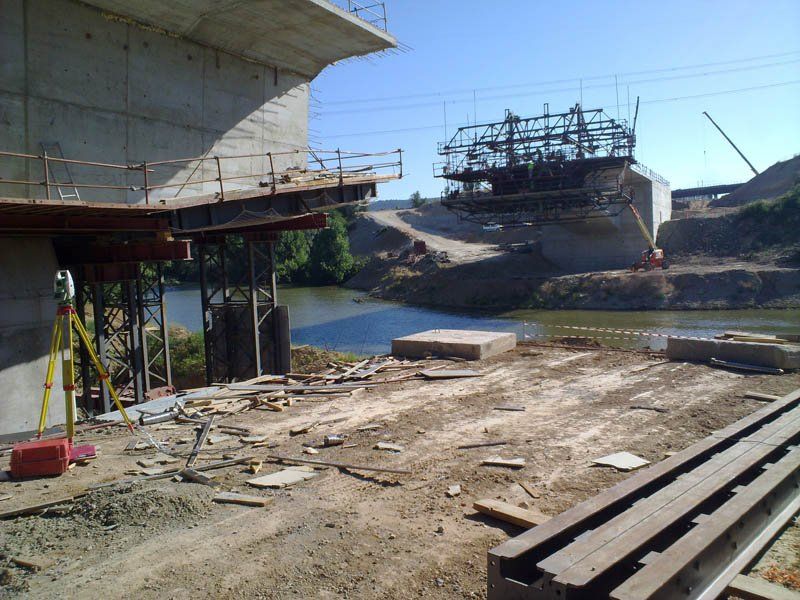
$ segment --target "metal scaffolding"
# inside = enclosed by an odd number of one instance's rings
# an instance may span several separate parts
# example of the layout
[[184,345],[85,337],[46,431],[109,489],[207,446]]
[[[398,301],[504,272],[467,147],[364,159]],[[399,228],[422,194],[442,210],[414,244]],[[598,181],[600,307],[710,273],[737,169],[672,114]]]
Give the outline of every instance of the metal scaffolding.
[[[241,237],[243,247],[231,236],[207,238],[198,243],[206,366],[207,383],[235,381],[283,371],[279,352],[279,324],[276,315],[276,282],[274,266],[274,243],[277,238],[275,234],[246,234]],[[231,268],[231,256],[235,250],[243,251],[246,268]]]
[[543,116],[522,118],[507,110],[503,121],[459,128],[449,142],[439,144],[438,153],[445,159],[433,166],[435,176],[446,179],[447,185],[442,203],[465,219],[482,224],[495,223],[506,226],[520,226],[573,221],[618,214],[632,197],[624,184],[625,171],[634,161],[635,134],[625,121],[612,119],[600,109],[586,110],[577,104],[566,113],[550,114],[547,104]]
[[[76,285],[76,308],[79,317],[85,324],[90,314],[94,322],[94,344],[101,361],[108,368],[112,383],[120,395],[138,403],[148,400],[151,390],[172,385],[164,292],[163,270],[160,264],[144,265],[138,263],[125,270],[113,280],[87,281],[87,270],[76,269],[76,273],[84,273]],[[83,406],[89,411],[104,412],[111,410],[111,402],[106,388],[101,386],[90,368],[87,353],[82,347],[76,365],[78,385]]]

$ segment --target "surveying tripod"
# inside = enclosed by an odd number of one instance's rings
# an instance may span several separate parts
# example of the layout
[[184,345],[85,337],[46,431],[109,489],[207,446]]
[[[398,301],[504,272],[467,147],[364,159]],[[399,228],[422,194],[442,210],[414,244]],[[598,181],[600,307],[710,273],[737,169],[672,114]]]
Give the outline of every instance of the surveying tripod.
[[[75,431],[75,391],[73,349],[73,326],[97,371],[101,387],[104,382],[130,431],[133,432],[133,426],[111,382],[109,373],[100,360],[92,344],[84,325],[78,317],[73,305],[75,292],[73,280],[68,270],[57,271],[54,282],[54,297],[59,303],[52,332],[49,359],[44,386],[44,391],[37,437],[41,438],[45,425],[57,357],[60,348],[62,359],[62,376],[66,407],[66,431],[68,439],[73,439]],[[84,386],[89,384],[84,380]]]

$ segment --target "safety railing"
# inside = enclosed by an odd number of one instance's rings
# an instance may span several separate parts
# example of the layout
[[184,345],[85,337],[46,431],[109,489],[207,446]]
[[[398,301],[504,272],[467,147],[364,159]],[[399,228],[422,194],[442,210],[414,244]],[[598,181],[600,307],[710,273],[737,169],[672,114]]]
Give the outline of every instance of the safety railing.
[[387,24],[386,11],[384,2],[361,3],[354,0],[348,0],[347,5],[349,12],[372,25],[381,29],[387,32]]
[[[162,196],[158,199],[164,204],[163,191],[176,190],[172,197],[177,198],[187,187],[217,184],[216,193],[220,200],[225,200],[226,184],[248,180],[255,181],[256,185],[234,187],[238,190],[256,187],[269,189],[272,194],[278,193],[279,189],[328,181],[343,187],[350,180],[380,175],[392,175],[399,178],[403,176],[402,149],[376,153],[366,153],[341,150],[299,150],[223,156],[205,156],[145,162],[126,165],[49,156],[0,151],[0,159],[20,159],[38,164],[38,168],[29,171],[42,173],[39,179],[19,179],[0,177],[0,184],[43,186],[46,199],[50,200],[53,188],[60,187],[97,190],[143,192],[145,203],[149,205],[157,192]],[[73,167],[89,167],[94,169],[94,177],[107,181],[110,177],[106,170],[130,172],[140,174],[140,183],[127,185],[83,181],[79,179],[68,182],[57,182],[52,177],[51,163],[63,163]],[[243,161],[265,165],[254,170],[229,167],[231,161]],[[175,178],[175,168],[191,170],[182,181],[163,181],[165,176]],[[291,166],[281,168],[281,164],[294,162]]]
[[665,178],[641,163],[631,163],[631,169],[663,185],[668,186],[670,185],[669,181]]

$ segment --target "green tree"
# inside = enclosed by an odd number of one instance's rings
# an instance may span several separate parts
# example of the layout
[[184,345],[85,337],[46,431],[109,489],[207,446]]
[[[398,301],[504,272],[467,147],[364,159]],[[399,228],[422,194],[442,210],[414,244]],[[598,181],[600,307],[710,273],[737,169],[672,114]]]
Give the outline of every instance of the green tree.
[[281,234],[275,248],[276,268],[276,273],[279,280],[284,283],[301,281],[306,278],[311,246],[311,233],[304,231],[286,231]]
[[425,199],[421,195],[419,191],[414,191],[409,198],[412,202],[412,206],[415,208],[418,208],[425,204]]
[[312,242],[310,252],[309,274],[311,282],[317,284],[332,284],[341,283],[353,273],[354,265],[354,259],[350,251],[345,218],[339,213],[334,211],[328,214],[328,227],[317,233]]

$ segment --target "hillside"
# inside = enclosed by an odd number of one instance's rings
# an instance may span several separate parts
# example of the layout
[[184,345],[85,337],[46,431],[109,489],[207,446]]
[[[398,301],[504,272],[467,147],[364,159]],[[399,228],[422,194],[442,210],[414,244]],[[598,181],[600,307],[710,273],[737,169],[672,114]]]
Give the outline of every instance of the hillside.
[[735,191],[727,195],[710,202],[710,207],[726,207],[739,206],[760,200],[769,200],[777,198],[786,193],[794,186],[800,182],[800,154],[791,159],[776,163],[744,184]]

